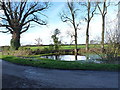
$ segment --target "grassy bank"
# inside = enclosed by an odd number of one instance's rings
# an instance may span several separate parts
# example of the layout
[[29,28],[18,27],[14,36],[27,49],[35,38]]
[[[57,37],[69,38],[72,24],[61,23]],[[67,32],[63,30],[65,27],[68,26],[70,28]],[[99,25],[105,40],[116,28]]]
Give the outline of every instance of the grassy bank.
[[37,58],[23,58],[12,56],[2,56],[2,59],[10,62],[22,65],[25,65],[39,67],[53,69],[58,69],[73,70],[104,70],[113,71],[117,71],[119,69],[120,71],[120,65],[108,64],[94,64],[82,63],[75,61],[62,61],[47,59],[39,58],[35,57]]

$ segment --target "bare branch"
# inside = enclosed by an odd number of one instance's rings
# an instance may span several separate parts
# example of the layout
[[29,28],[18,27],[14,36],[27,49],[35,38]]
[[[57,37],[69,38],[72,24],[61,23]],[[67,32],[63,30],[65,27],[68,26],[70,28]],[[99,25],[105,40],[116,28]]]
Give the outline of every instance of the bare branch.
[[103,13],[99,5],[98,4],[98,8],[101,14],[102,16],[103,14]]
[[7,19],[3,17],[0,17],[0,19],[8,21],[7,20]]
[[[44,3],[40,2],[33,2],[27,3],[27,0],[24,1],[24,0],[21,2],[0,2],[0,4],[4,13],[4,14],[3,18],[1,15],[0,19],[5,20],[2,23],[1,27],[6,27],[10,32],[15,31],[17,31],[14,29],[18,29],[18,32],[24,31],[23,32],[27,31],[30,26],[29,27],[30,23],[30,22],[34,22],[41,25],[45,25],[47,24],[46,21],[42,20],[39,16],[36,16],[40,14],[44,16],[46,15],[43,15],[41,11],[45,10],[46,9],[47,9],[49,4],[45,2],[46,3],[42,2]],[[21,30],[23,29],[25,28],[25,30]],[[7,26],[8,24],[9,26],[9,27]]]
[[94,10],[92,12],[92,16],[91,14],[90,21],[92,19],[95,14],[95,12],[97,8],[98,4],[96,4]]
[[64,14],[65,15],[61,15],[61,20],[64,22],[70,22],[72,25],[73,23],[72,19],[68,17],[68,16]]
[[[47,8],[48,7],[47,3],[46,6],[41,8],[35,9],[34,8],[34,7],[30,9],[34,9],[32,11],[28,10],[28,11],[24,16],[24,17],[21,22],[21,23],[25,23],[24,22],[28,16],[40,11],[41,11]],[[33,5],[36,6],[36,5],[37,4]]]
[[84,3],[79,2],[79,5],[83,6],[88,7],[87,5],[88,4],[84,2]]
[[35,23],[42,25],[44,25],[48,24],[44,21],[40,19],[38,20],[37,21],[34,17],[34,19],[31,19],[27,21],[23,24],[23,26],[33,21],[33,22],[37,22]]
[[11,27],[8,25],[0,24],[0,27]]
[[20,12],[18,21],[20,21],[22,17],[22,15],[25,9],[25,7],[27,3],[28,2],[21,2],[20,5]]
[[6,9],[5,2],[2,2],[2,8],[4,12],[5,16],[6,16],[9,23],[11,25],[9,14],[8,14]]
[[[0,27],[4,27],[8,29],[7,33],[9,31],[12,33],[13,32],[11,28],[10,29],[10,25],[8,25],[0,24]],[[2,32],[2,31],[1,30],[1,32]],[[4,34],[4,31],[3,32]]]
[[0,31],[0,32],[4,33],[8,33],[10,31]]
[[26,29],[21,31],[20,34],[24,33],[25,32],[29,29],[30,26],[30,22],[29,25],[25,27]]

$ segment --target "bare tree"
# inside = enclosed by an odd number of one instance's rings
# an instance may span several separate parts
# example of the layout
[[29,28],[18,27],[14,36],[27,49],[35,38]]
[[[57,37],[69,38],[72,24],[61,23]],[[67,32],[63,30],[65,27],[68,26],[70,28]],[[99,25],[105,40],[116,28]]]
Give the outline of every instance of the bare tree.
[[89,30],[90,22],[95,14],[96,9],[97,7],[97,3],[96,2],[92,2],[89,0],[86,1],[88,2],[80,2],[79,4],[86,7],[87,9],[87,17],[85,17],[86,22],[87,22],[86,35],[86,51],[90,50],[89,49]]
[[105,18],[108,10],[107,10],[110,5],[110,2],[107,3],[107,0],[103,0],[103,2],[98,2],[98,8],[102,17],[102,33],[101,37],[102,35],[101,46],[102,52],[104,52],[104,40],[105,26]]
[[34,40],[37,42],[35,44],[39,46],[42,45],[42,39],[40,37]]
[[106,33],[105,37],[106,35],[106,41],[108,46],[107,47],[105,50],[105,52],[108,59],[110,56],[111,59],[117,57],[120,50],[120,31],[118,27],[119,23],[118,25],[118,19],[117,18],[115,19],[114,20],[107,23],[107,28]]
[[75,48],[75,58],[77,61],[77,52],[78,54],[77,47],[77,30],[80,28],[78,28],[80,24],[80,22],[76,22],[79,20],[76,19],[77,11],[79,9],[75,8],[75,7],[77,3],[75,2],[67,2],[66,5],[67,3],[67,7],[69,11],[68,10],[69,14],[66,14],[64,11],[61,15],[61,19],[63,22],[67,22],[71,24],[74,30],[74,34]]
[[4,14],[0,16],[1,21],[0,22],[0,27],[8,29],[6,30],[8,31],[4,31],[5,29],[1,31],[0,32],[6,33],[9,32],[12,34],[11,44],[11,48],[15,50],[19,50],[18,49],[20,46],[20,35],[28,30],[31,25],[31,22],[34,22],[40,25],[46,25],[46,21],[44,20],[42,20],[41,16],[43,16],[42,11],[48,9],[49,3],[47,2],[30,2],[27,0],[21,0],[21,2],[11,2],[10,0],[6,1],[2,0],[0,2],[0,7]]
[[120,0],[118,3],[118,15],[117,13],[118,21],[118,30],[119,32],[118,31],[119,35],[119,45],[120,43],[120,21],[119,23],[120,19]]
[[66,32],[68,38],[69,36],[70,38],[70,45],[73,44],[74,40],[75,42],[74,37],[74,32],[69,30]]

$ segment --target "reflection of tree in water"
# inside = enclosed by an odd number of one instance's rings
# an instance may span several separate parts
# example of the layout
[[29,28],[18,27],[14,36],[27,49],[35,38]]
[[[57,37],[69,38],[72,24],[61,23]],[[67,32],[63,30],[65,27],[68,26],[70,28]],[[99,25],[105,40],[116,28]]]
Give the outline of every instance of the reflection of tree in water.
[[79,56],[75,54],[75,60],[77,60],[77,56]]
[[45,58],[47,58],[55,60],[61,60],[61,59],[60,55],[54,55],[50,56],[46,56]]
[[60,55],[55,55],[55,60],[61,60],[61,59]]
[[89,60],[89,55],[86,55],[86,60]]
[[54,56],[50,56],[50,59],[54,59]]

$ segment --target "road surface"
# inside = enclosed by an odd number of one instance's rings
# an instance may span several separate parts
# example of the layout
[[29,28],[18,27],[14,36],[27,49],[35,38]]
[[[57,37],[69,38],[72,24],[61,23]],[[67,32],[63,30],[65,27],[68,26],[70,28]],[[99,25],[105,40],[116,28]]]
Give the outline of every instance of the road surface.
[[49,69],[39,68],[28,66],[23,66],[10,63],[11,62],[2,61],[2,88],[118,88],[118,72],[100,71],[91,71],[73,70],[63,70]]

